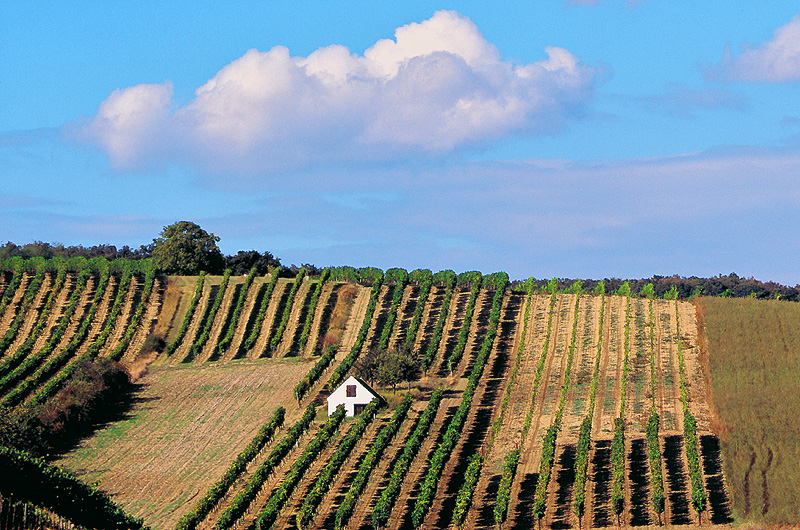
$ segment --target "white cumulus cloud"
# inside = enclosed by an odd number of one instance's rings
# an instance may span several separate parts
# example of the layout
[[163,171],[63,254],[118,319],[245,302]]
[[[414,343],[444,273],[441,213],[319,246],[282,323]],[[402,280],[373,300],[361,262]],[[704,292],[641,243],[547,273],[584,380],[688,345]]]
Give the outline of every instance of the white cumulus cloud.
[[195,92],[195,98],[182,107],[174,103],[171,84],[142,85],[116,90],[100,105],[97,114],[76,125],[79,136],[105,150],[114,168],[136,169],[159,163],[188,164],[203,172],[226,173],[237,171],[262,173],[336,162],[384,161],[406,156],[437,156],[461,147],[480,145],[513,134],[534,134],[558,132],[566,120],[581,116],[593,94],[598,72],[563,48],[546,47],[547,59],[525,65],[502,60],[498,49],[484,38],[474,23],[455,11],[438,11],[428,20],[403,26],[395,31],[394,39],[381,39],[359,56],[340,44],[320,48],[306,57],[295,57],[282,45],[264,52],[252,49],[223,68]]
[[779,83],[800,81],[800,15],[795,15],[790,22],[776,30],[773,39],[760,44],[754,47],[746,46],[744,51],[734,57],[727,48],[720,64],[708,70],[707,75],[712,78],[721,78],[728,81],[738,81]]

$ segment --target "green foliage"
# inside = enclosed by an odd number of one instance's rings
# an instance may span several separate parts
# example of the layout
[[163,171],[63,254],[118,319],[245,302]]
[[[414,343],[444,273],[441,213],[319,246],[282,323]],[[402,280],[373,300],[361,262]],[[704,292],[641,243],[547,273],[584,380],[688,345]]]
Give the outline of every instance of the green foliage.
[[556,441],[560,426],[554,422],[548,429],[543,440],[543,444],[540,465],[540,470],[534,495],[533,512],[535,517],[540,520],[544,517],[546,510],[546,504],[547,490],[554,461],[556,446]]
[[438,388],[431,396],[428,405],[419,420],[413,432],[406,442],[400,455],[391,468],[389,481],[386,487],[382,492],[372,512],[372,521],[375,528],[383,528],[390,517],[391,510],[396,500],[411,464],[419,451],[432,423],[435,417],[444,392]]
[[595,286],[593,290],[592,291],[593,294],[598,295],[602,295],[606,294],[606,287],[605,282],[604,280],[600,280]]
[[221,272],[224,266],[224,259],[217,245],[219,237],[205,231],[197,224],[186,221],[180,221],[164,227],[159,238],[154,239],[152,254],[156,268],[169,274],[186,275],[197,275],[203,270],[213,274]]
[[[407,274],[404,276],[395,274],[394,287],[391,305],[388,311],[388,317],[383,327],[379,341],[379,348],[384,349],[388,348],[389,342],[394,329],[394,325],[396,320],[399,307],[402,301],[405,289],[405,285],[407,278]],[[401,271],[406,272],[402,269],[388,269],[387,274],[391,271]]]
[[433,283],[440,286],[447,287],[451,287],[455,285],[457,278],[456,274],[451,270],[443,270],[437,272],[433,274],[432,279]]
[[303,415],[289,430],[286,436],[274,447],[265,461],[253,473],[244,487],[234,498],[220,516],[214,528],[220,530],[230,528],[245,512],[268,478],[296,444],[304,432],[308,430],[314,419],[317,411],[315,406],[311,404],[305,410]]
[[509,277],[506,272],[500,271],[501,272],[496,272],[483,277],[483,283],[482,281],[484,287],[491,290],[506,289],[509,283]]
[[432,272],[428,269],[416,269],[409,273],[408,282],[414,284],[421,285],[426,282],[430,283],[433,282],[433,277]]
[[551,294],[548,312],[548,320],[544,343],[542,349],[536,369],[533,387],[531,394],[531,403],[523,425],[522,439],[521,444],[523,446],[530,429],[535,408],[536,398],[541,380],[543,371],[546,361],[551,336],[556,294]]
[[290,290],[278,325],[273,331],[272,335],[269,340],[268,351],[275,351],[282,341],[284,332],[288,324],[288,321],[292,311],[296,294],[300,287],[306,279],[307,270],[304,266],[297,274]]
[[[70,324],[71,320],[79,305],[81,296],[91,275],[91,271],[86,267],[78,273],[75,287],[69,299],[60,323],[51,333],[50,338],[42,349],[33,355],[26,356],[14,369],[9,371],[3,370],[5,374],[0,380],[0,394],[6,394],[0,403],[7,406],[18,403],[32,388],[38,378],[30,375],[56,348]],[[8,359],[3,366],[7,366],[11,361],[16,362],[16,359]],[[19,384],[24,378],[25,382]]]
[[342,266],[338,267],[332,267],[328,269],[330,272],[330,280],[336,282],[357,283],[359,279],[358,273],[357,273],[355,268],[348,266]]
[[679,296],[679,294],[676,286],[673,284],[670,288],[664,295],[664,299],[671,300],[677,300]]
[[212,510],[246,469],[247,465],[254,459],[267,443],[272,440],[276,432],[283,424],[286,410],[282,407],[278,407],[273,414],[272,418],[265,424],[261,428],[245,449],[233,460],[222,477],[217,481],[191,510],[182,516],[176,525],[175,530],[194,530],[197,526]]
[[[422,524],[436,494],[441,474],[459,439],[468,415],[476,389],[492,349],[499,325],[500,309],[493,307],[490,317],[487,331],[472,369],[458,409],[450,422],[441,442],[432,456],[419,493],[412,510],[412,523],[415,528],[419,528]],[[503,298],[504,289],[499,289],[495,294],[495,300]]]
[[129,345],[141,322],[154,285],[156,271],[152,265],[151,260],[142,260],[137,263],[140,272],[145,275],[143,288],[139,302],[135,309],[123,336],[118,345],[109,354],[109,358],[116,360],[120,359]]
[[640,290],[639,295],[641,297],[651,299],[655,297],[655,289],[653,283],[648,283]]
[[695,511],[700,514],[707,508],[707,495],[703,484],[703,480],[698,449],[698,441],[696,423],[694,416],[685,408],[684,415],[684,438],[692,491],[691,500],[692,505]]
[[[425,308],[432,286],[432,276],[428,270],[426,275],[418,275],[419,292],[414,313],[405,335],[405,346],[411,348],[415,343]],[[418,271],[414,271],[410,277],[410,281],[414,274]]]
[[210,337],[211,332],[216,315],[222,303],[230,278],[231,272],[229,269],[224,272],[222,281],[220,285],[213,303],[205,313],[203,319],[200,324],[201,331],[194,341],[187,356],[182,362],[190,362],[201,354],[204,347]]
[[624,440],[624,421],[622,417],[615,418],[615,428],[611,451],[612,479],[612,493],[611,498],[613,511],[619,517],[624,508]]
[[456,284],[463,287],[469,286],[473,287],[477,284],[479,289],[481,286],[483,277],[479,271],[466,271],[468,272],[463,272],[457,275]]
[[625,280],[620,286],[615,294],[619,296],[623,296],[627,297],[630,296],[631,292],[631,287],[629,282]]
[[406,394],[389,422],[380,429],[375,440],[370,446],[368,452],[360,462],[356,475],[336,512],[335,521],[335,527],[340,530],[346,527],[355,508],[359,497],[364,489],[371,473],[377,466],[386,448],[397,433],[402,423],[405,419],[413,401],[412,394]]
[[229,311],[221,333],[222,338],[219,341],[215,349],[215,356],[218,357],[225,353],[231,345],[239,322],[239,319],[244,308],[249,290],[256,276],[256,267],[252,267],[247,275],[245,280],[238,292],[238,296],[232,305],[233,310]]
[[270,280],[266,288],[262,294],[260,305],[256,311],[254,307],[255,318],[254,321],[251,315],[252,327],[248,321],[248,327],[250,327],[250,331],[246,338],[241,344],[237,357],[254,348],[260,334],[272,294],[278,281],[279,276],[282,269],[279,267],[271,272]]
[[[470,278],[471,289],[469,299],[459,333],[456,345],[451,352],[449,357],[445,359],[451,372],[457,366],[464,354],[469,334],[470,327],[476,306],[477,298],[480,293],[481,285],[480,273],[463,273],[466,274],[471,274]],[[504,294],[505,284],[501,289],[497,290],[496,293]]]
[[516,472],[520,456],[519,449],[515,449],[507,455],[503,469],[502,476],[496,496],[494,508],[494,519],[496,524],[502,527],[502,525],[506,520],[511,493],[511,489]]
[[452,281],[446,284],[445,291],[440,312],[435,326],[433,334],[422,360],[422,370],[427,373],[433,363],[442,339],[443,331],[449,312],[449,308],[454,292],[454,286],[455,276],[453,273]]
[[513,368],[508,378],[501,402],[500,411],[493,422],[490,432],[489,445],[491,446],[502,424],[505,413],[509,404],[513,388],[516,383],[517,376],[523,359],[523,354],[525,350],[526,339],[528,331],[528,324],[530,320],[530,314],[532,303],[532,298],[529,292],[526,298],[522,332],[518,340],[518,345]]
[[23,452],[0,446],[0,477],[25,477],[25,480],[0,480],[0,495],[46,508],[66,518],[76,524],[91,528],[122,529],[138,529],[143,527],[143,522],[128,515],[103,492],[78,480],[69,473],[46,463],[42,460],[33,458]]
[[0,314],[2,314],[6,307],[11,301],[23,278],[25,271],[25,261],[21,258],[15,257],[13,258],[9,258],[3,261],[3,267],[5,271],[12,272],[12,277],[9,283],[4,290],[2,298],[0,298]]
[[384,275],[384,283],[388,285],[397,284],[401,284],[405,285],[409,280],[409,276],[408,272],[404,269],[400,268],[391,268],[387,269]]
[[189,328],[198,304],[202,294],[206,273],[202,272],[198,277],[192,299],[183,320],[178,332],[173,342],[168,345],[165,351],[166,355],[170,356],[175,352],[182,342]]
[[325,269],[321,275],[318,282],[315,284],[308,307],[307,314],[300,337],[296,345],[296,350],[302,352],[305,348],[310,335],[320,295],[324,286],[330,275],[330,269]]
[[363,268],[356,269],[356,274],[357,272],[359,282],[365,285],[371,285],[380,284],[383,282],[384,276],[382,270],[377,268],[371,267],[365,267]]
[[456,502],[453,514],[453,523],[461,528],[465,520],[472,502],[474,492],[478,482],[484,461],[481,453],[475,453],[469,458],[462,484],[456,496]]
[[544,292],[552,294],[554,294],[558,292],[559,282],[558,278],[553,277],[555,278],[550,279],[544,288]]
[[588,473],[589,453],[591,442],[592,414],[590,414],[585,417],[580,426],[579,437],[577,445],[574,467],[575,471],[575,479],[573,491],[573,510],[579,520],[583,517],[585,508],[586,488],[586,482]]
[[582,280],[578,279],[567,288],[565,292],[568,294],[583,294],[583,287]]
[[[576,341],[580,294],[578,293],[575,304],[572,333],[560,395],[558,407],[554,419],[545,436],[540,464],[540,472],[534,496],[534,516],[538,519],[542,519],[545,515],[547,488],[554,461],[557,437],[560,431],[567,393],[570,385],[571,367],[573,361]],[[547,350],[545,345],[540,363],[544,361]],[[548,333],[545,343],[549,342],[550,332],[550,322],[548,322]],[[553,304],[555,293],[551,297],[551,317]],[[535,384],[538,386],[539,375],[537,372],[537,380]]]
[[662,514],[665,509],[665,498],[662,473],[662,455],[659,442],[659,414],[654,410],[648,420],[646,431],[647,440],[648,458],[652,478],[651,485],[651,499],[654,510],[657,514]]
[[[35,275],[28,284],[21,301],[17,306],[17,313],[8,330],[0,340],[0,357],[15,340],[26,317],[44,281],[46,273],[44,258],[39,258],[36,270]],[[30,262],[37,258],[33,258]]]
[[375,400],[369,403],[359,416],[354,424],[343,438],[337,442],[336,450],[318,476],[311,489],[304,498],[303,502],[296,515],[297,525],[300,529],[308,528],[314,517],[318,506],[324,496],[329,490],[336,476],[347,458],[374,418],[380,405],[379,401]]
[[294,489],[310,466],[316,459],[329,442],[343,420],[345,413],[344,408],[340,406],[320,429],[291,466],[280,485],[272,492],[265,505],[258,514],[254,525],[257,530],[267,530],[272,527],[281,510],[291,495]]
[[316,382],[335,359],[338,347],[339,346],[335,344],[328,347],[325,352],[318,360],[312,368],[300,382],[296,386],[293,393],[295,398],[300,402],[312,386]]

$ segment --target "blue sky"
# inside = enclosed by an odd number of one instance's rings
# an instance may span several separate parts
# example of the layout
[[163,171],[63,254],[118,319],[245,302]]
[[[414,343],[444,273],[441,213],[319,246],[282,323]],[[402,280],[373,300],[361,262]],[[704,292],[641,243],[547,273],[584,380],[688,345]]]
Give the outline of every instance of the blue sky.
[[402,2],[235,2],[223,7],[211,2],[2,3],[0,15],[0,239],[23,243],[37,240],[70,244],[144,245],[175,220],[192,220],[219,236],[222,251],[269,250],[285,263],[494,271],[505,270],[514,278],[559,276],[585,278],[736,274],[800,285],[800,84],[800,10],[796,2],[611,0],[544,0],[535,2]]

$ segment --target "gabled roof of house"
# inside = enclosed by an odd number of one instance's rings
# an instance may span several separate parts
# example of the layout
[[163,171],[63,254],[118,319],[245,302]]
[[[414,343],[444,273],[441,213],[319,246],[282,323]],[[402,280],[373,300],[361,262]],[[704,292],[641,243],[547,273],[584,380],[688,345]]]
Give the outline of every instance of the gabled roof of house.
[[356,376],[351,375],[334,390],[331,394],[335,393],[335,392],[348,384],[353,380],[363,387],[379,400],[384,400],[370,385],[360,378]]

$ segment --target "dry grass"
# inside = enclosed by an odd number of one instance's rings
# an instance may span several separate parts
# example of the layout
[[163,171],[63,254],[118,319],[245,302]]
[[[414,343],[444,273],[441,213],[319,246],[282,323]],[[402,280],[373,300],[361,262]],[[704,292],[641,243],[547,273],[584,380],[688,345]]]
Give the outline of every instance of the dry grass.
[[723,428],[722,445],[725,472],[732,495],[734,516],[739,521],[773,524],[792,524],[800,521],[797,487],[800,481],[800,424],[800,303],[743,299],[703,298],[698,301],[698,312],[701,319],[704,346],[707,350],[714,405]]
[[323,338],[322,345],[323,349],[335,344],[341,343],[342,339],[355,298],[357,294],[357,289],[355,285],[347,284],[342,287],[338,290],[336,303],[332,311],[326,332]]
[[287,408],[287,423],[291,423],[299,411],[290,390],[312,365],[294,360],[269,360],[239,361],[214,366],[184,365],[169,367],[151,365],[144,378],[139,400],[127,418],[109,424],[64,457],[59,464],[76,473],[81,479],[91,483],[95,481],[132,515],[144,518],[147,525],[155,529],[171,529],[181,514],[221,476],[228,465],[279,405]]

